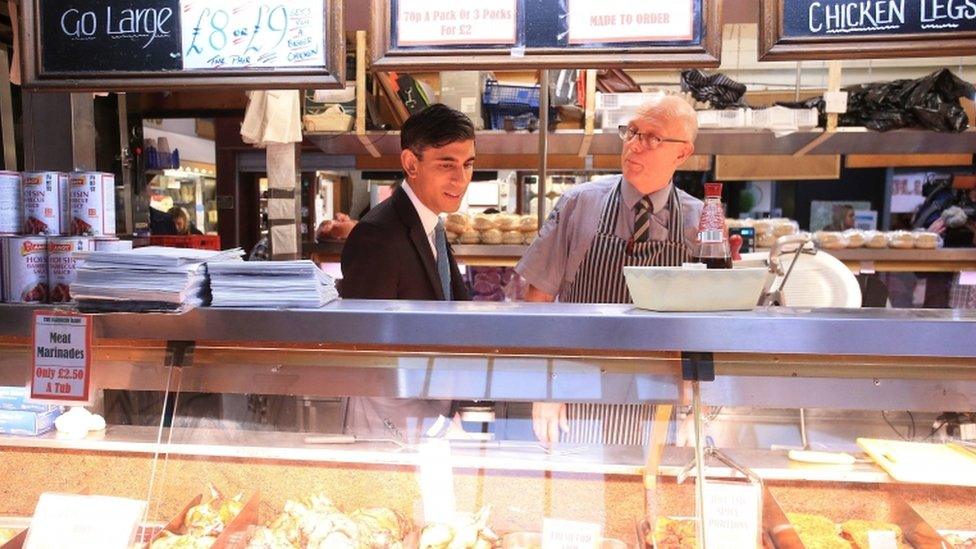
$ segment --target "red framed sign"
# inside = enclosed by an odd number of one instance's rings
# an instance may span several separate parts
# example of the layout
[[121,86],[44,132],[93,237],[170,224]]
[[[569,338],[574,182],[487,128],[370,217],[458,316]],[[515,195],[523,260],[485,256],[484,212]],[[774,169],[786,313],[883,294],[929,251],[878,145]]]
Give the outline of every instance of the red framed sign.
[[33,351],[30,398],[40,400],[61,402],[75,404],[90,401],[92,332],[92,317],[88,315],[51,311],[36,311],[34,315],[33,330]]

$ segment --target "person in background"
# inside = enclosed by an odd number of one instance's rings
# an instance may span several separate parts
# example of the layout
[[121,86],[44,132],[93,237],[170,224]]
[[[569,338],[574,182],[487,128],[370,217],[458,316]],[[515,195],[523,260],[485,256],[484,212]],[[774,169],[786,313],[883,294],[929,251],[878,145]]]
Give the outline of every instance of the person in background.
[[190,221],[187,213],[181,206],[174,206],[168,212],[175,226],[176,231],[176,235],[202,235],[203,233],[196,228]]
[[[685,100],[675,96],[660,95],[641,106],[632,120],[618,129],[624,142],[620,158],[622,173],[577,186],[563,195],[539,232],[539,236],[516,266],[516,271],[529,283],[526,300],[584,303],[631,303],[622,272],[624,266],[679,266],[690,259],[695,244],[702,202],[675,187],[672,182],[673,172],[693,154],[697,128],[697,114]],[[560,441],[587,444],[647,444],[653,407],[648,405],[594,405],[551,403],[534,403],[533,408],[533,429],[538,439],[546,444]],[[612,429],[610,423],[632,425],[630,429]]]
[[[401,128],[401,164],[406,178],[390,197],[369,211],[353,228],[343,248],[341,260],[342,274],[341,295],[345,299],[469,300],[469,295],[447,240],[440,214],[458,211],[472,177],[475,157],[475,131],[471,120],[464,114],[442,104],[434,104],[411,116]],[[450,412],[450,402],[355,397],[348,400],[345,425],[348,433],[361,436],[416,438],[424,432],[426,423]]]
[[852,205],[841,205],[833,207],[832,220],[831,224],[826,226],[823,230],[828,231],[843,231],[855,228],[855,211]]

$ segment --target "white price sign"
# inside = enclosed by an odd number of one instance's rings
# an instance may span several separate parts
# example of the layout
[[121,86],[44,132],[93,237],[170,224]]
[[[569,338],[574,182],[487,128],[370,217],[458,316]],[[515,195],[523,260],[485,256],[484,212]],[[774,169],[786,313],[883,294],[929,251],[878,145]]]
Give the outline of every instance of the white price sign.
[[56,313],[39,311],[34,314],[33,347],[33,363],[31,385],[31,399],[52,400],[74,403],[89,401],[90,376],[92,337],[91,317],[86,315]]
[[27,539],[24,545],[25,549],[61,549],[69,547],[73,549],[127,549],[132,543],[146,507],[145,501],[105,496],[87,496],[67,494],[43,493],[40,497],[31,522]]
[[566,520],[543,518],[542,549],[596,549],[601,546],[603,539],[603,533],[602,526],[598,524]]
[[182,0],[181,6],[183,69],[241,68],[246,67],[296,67],[321,66],[325,65],[323,10],[323,0]]
[[762,497],[760,487],[749,483],[713,481],[709,480],[704,486],[705,536],[709,548],[734,549],[745,547],[757,547],[761,542],[760,534],[761,506]]
[[503,45],[514,45],[516,41],[516,0],[481,0],[475,1],[441,0],[398,0],[396,15],[397,41],[399,46],[434,46],[454,44]]
[[637,42],[676,41],[691,40],[694,36],[694,13],[692,0],[654,0],[639,2],[631,0],[568,0],[569,28],[568,40],[569,44]]

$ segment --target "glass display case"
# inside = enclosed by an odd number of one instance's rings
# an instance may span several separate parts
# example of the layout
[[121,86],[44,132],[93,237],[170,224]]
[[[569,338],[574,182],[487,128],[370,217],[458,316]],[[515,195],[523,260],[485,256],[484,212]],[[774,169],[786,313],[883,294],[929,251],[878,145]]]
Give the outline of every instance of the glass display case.
[[[210,482],[227,497],[242,494],[226,527],[239,546],[268,547],[296,515],[331,521],[328,531],[340,545],[398,546],[389,538],[424,547],[539,547],[553,544],[635,546],[656,538],[665,547],[739,547],[754,534],[756,545],[783,547],[817,546],[804,525],[821,520],[853,538],[886,538],[884,523],[847,523],[851,518],[899,525],[903,541],[915,547],[940,546],[939,532],[976,530],[976,456],[967,455],[967,412],[976,411],[976,315],[966,311],[761,309],[736,313],[651,313],[620,305],[515,304],[360,301],[348,300],[313,311],[198,309],[182,315],[94,315],[93,386],[98,397],[93,407],[108,418],[108,428],[71,441],[55,434],[0,437],[0,464],[5,472],[0,516],[30,517],[42,492],[62,492],[124,496],[148,501],[147,523],[159,526],[184,515],[197,496],[210,501]],[[25,386],[30,376],[32,307],[0,307],[0,385]],[[570,430],[552,445],[539,444],[533,431],[533,404],[565,403]],[[642,431],[636,439],[585,441],[571,436],[604,405],[627,405],[646,413],[602,416],[604,434]],[[378,430],[349,432],[357,398],[391,403]],[[428,421],[402,424],[420,399],[430,403]]]

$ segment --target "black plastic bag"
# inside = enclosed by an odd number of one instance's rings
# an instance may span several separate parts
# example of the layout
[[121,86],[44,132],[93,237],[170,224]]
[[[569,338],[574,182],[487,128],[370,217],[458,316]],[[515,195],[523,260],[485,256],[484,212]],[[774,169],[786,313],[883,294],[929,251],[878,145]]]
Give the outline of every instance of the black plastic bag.
[[[848,96],[847,112],[839,116],[838,124],[842,126],[863,126],[876,131],[885,131],[901,128],[919,128],[945,132],[963,132],[969,125],[968,116],[958,100],[962,97],[972,97],[976,91],[972,85],[958,78],[949,69],[941,69],[924,77],[914,80],[903,79],[889,82],[864,84],[847,88]],[[777,103],[786,106],[818,107],[823,119],[824,104],[821,97],[816,97],[800,104]]]
[[732,107],[745,107],[742,98],[746,91],[746,86],[731,79],[720,73],[709,76],[699,69],[682,71],[681,80],[682,91],[688,91],[697,101],[709,102],[714,109],[726,109]]

